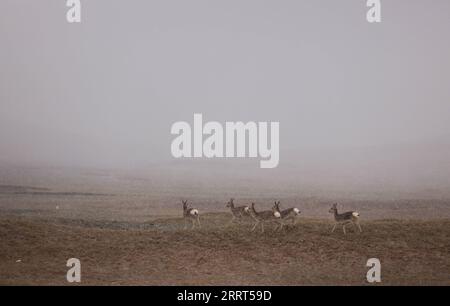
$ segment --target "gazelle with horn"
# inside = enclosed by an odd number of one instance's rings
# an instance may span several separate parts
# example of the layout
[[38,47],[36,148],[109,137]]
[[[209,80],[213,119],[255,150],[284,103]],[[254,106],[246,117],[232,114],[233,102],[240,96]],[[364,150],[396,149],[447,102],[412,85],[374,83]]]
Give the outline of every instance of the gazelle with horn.
[[280,221],[279,227],[277,229],[281,230],[287,221],[291,220],[292,221],[292,225],[296,225],[297,218],[300,214],[301,213],[299,209],[295,207],[288,208],[283,210],[280,209],[280,201],[275,201],[273,208],[274,210],[279,212],[281,216]]
[[187,221],[190,220],[191,220],[192,224],[192,229],[194,228],[196,223],[197,223],[198,227],[202,227],[201,226],[199,218],[199,210],[191,207],[187,204],[187,200],[182,200],[183,206],[183,210],[184,226],[185,230],[187,227]]
[[227,204],[226,207],[230,208],[232,214],[232,218],[228,224],[229,225],[235,221],[236,221],[240,222],[244,217],[249,216],[250,216],[250,208],[247,206],[235,206],[233,197]]
[[254,231],[257,226],[261,224],[261,232],[264,232],[264,223],[267,222],[275,222],[279,220],[280,220],[281,216],[279,212],[272,208],[272,210],[261,211],[259,212],[255,210],[255,203],[252,203],[250,212],[252,216],[255,220],[256,221],[251,231]]
[[359,218],[360,216],[358,212],[354,211],[350,211],[342,213],[338,213],[337,204],[338,203],[334,203],[331,208],[330,207],[329,213],[333,213],[334,215],[335,224],[334,225],[331,232],[333,233],[335,229],[338,224],[342,224],[344,234],[346,234],[346,230],[345,229],[346,225],[350,224],[350,223],[354,225],[352,226],[357,226],[360,232],[362,232],[361,226],[360,226],[359,222]]

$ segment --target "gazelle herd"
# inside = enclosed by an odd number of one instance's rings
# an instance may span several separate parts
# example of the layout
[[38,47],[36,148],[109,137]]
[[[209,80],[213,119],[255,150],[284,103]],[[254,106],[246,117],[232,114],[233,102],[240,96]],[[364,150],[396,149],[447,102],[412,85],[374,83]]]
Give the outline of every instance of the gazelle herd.
[[[228,224],[229,225],[235,222],[241,223],[245,219],[252,218],[255,222],[251,230],[254,231],[259,225],[261,228],[261,232],[264,232],[264,223],[276,223],[275,230],[280,230],[289,223],[294,227],[301,212],[298,208],[294,207],[281,210],[280,201],[275,201],[271,210],[259,211],[255,210],[255,203],[252,203],[251,206],[235,206],[233,197],[225,206],[231,210],[232,217]],[[335,223],[331,231],[332,234],[338,225],[342,224],[343,233],[346,234],[346,225],[351,224],[359,229],[359,232],[363,232],[359,223],[360,214],[355,211],[350,211],[338,214],[337,203],[334,203],[328,212],[333,214]],[[199,210],[189,206],[186,200],[182,200],[183,206],[183,215],[185,230],[189,219],[192,223],[192,230],[196,226],[201,227],[199,216]]]

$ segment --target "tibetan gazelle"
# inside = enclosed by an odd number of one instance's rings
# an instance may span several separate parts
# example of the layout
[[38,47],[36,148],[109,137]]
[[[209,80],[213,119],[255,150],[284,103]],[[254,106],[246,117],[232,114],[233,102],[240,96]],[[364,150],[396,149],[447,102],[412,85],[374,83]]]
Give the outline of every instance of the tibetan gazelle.
[[250,208],[247,206],[235,206],[234,204],[234,200],[232,197],[228,203],[227,203],[226,207],[230,208],[232,214],[232,218],[228,224],[229,225],[235,221],[237,221],[240,223],[243,218],[247,216],[250,216]]
[[338,224],[342,224],[344,234],[346,234],[345,226],[349,224],[350,223],[357,226],[358,227],[360,232],[362,232],[361,225],[360,227],[359,221],[359,217],[360,217],[359,213],[355,211],[351,211],[339,214],[338,211],[337,207],[337,203],[334,203],[330,209],[329,212],[334,214],[334,217],[335,223],[333,227],[331,232],[333,233],[335,229]]
[[291,220],[293,226],[296,224],[297,218],[300,214],[301,213],[299,209],[295,207],[289,208],[282,210],[280,208],[280,201],[275,201],[273,208],[274,210],[279,212],[281,216],[281,218],[278,229],[281,230],[285,224],[285,221],[287,221]]
[[269,210],[257,212],[255,209],[255,203],[252,203],[251,208],[251,214],[252,216],[255,220],[256,221],[251,231],[254,231],[256,227],[260,224],[261,226],[261,232],[264,232],[264,223],[267,222],[272,222],[280,220],[281,216],[279,212],[272,208],[272,210]]
[[191,220],[192,224],[192,230],[197,222],[199,228],[201,226],[199,218],[199,211],[196,209],[188,206],[187,201],[188,200],[182,200],[183,205],[183,209],[184,227],[186,230],[187,226],[187,221],[188,219]]

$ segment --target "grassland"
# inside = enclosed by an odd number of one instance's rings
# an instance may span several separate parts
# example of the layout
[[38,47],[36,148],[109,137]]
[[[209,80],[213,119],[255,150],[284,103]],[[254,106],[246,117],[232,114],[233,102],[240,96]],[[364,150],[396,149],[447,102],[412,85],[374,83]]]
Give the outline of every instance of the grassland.
[[225,226],[230,217],[227,213],[208,213],[202,217],[202,229],[184,230],[181,218],[162,218],[144,222],[120,222],[102,221],[92,222],[83,220],[58,218],[39,218],[2,214],[0,218],[0,285],[66,285],[67,258],[76,257],[82,261],[82,285],[336,285],[366,285],[367,259],[373,257],[379,258],[382,265],[382,285],[450,285],[450,219],[420,221],[416,220],[374,220],[362,222],[363,234],[350,229],[345,236],[340,229],[330,234],[332,222],[328,220],[302,218],[297,225],[280,232],[275,231],[269,226],[264,233],[250,231],[251,224]]

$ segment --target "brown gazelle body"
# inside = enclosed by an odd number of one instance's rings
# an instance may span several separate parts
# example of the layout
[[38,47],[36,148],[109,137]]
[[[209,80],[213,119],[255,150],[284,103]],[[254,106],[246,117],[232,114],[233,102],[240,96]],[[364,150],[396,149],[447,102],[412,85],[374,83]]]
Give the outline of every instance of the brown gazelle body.
[[263,211],[257,212],[255,209],[255,203],[252,203],[250,213],[251,211],[251,215],[254,219],[256,221],[251,231],[254,231],[257,226],[261,224],[261,231],[264,232],[264,223],[267,222],[278,222],[278,221],[281,217],[280,213],[274,209],[270,210]]
[[241,222],[242,219],[247,216],[250,216],[250,208],[247,206],[235,206],[234,204],[234,200],[232,197],[228,203],[227,203],[226,207],[230,208],[232,214],[232,218],[228,224],[230,224],[234,222],[235,221]]
[[359,213],[355,211],[351,211],[339,214],[337,208],[337,203],[336,203],[334,204],[333,204],[329,211],[329,212],[334,214],[334,217],[335,223],[333,227],[331,232],[334,232],[335,229],[338,224],[342,224],[344,234],[346,234],[345,226],[351,223],[355,226],[357,226],[360,232],[362,232],[361,225],[360,227],[359,220]]
[[187,224],[188,220],[191,220],[192,224],[192,230],[197,222],[199,228],[201,226],[199,218],[199,213],[198,209],[193,208],[188,206],[187,201],[188,200],[182,200],[183,206],[183,210],[184,226],[185,230],[187,228]]
[[280,201],[275,201],[273,208],[275,210],[279,212],[281,217],[280,220],[279,229],[281,230],[285,224],[285,222],[291,221],[293,226],[296,224],[297,218],[300,214],[301,213],[299,209],[295,207],[292,207],[287,209],[281,210],[280,205]]

